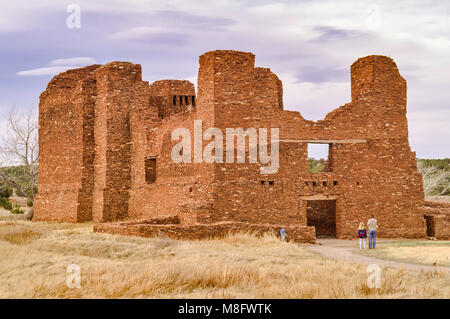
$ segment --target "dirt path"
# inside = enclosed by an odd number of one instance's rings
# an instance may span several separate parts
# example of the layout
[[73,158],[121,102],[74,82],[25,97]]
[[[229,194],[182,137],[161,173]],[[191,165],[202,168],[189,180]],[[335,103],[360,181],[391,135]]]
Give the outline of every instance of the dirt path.
[[[450,267],[440,267],[406,263],[382,259],[361,255],[353,252],[358,244],[357,241],[351,240],[327,239],[318,239],[317,242],[319,245],[308,246],[307,249],[320,254],[326,257],[341,260],[366,264],[378,264],[381,268],[382,266],[402,269],[420,271],[422,270],[427,272],[442,271],[446,272],[450,274]],[[384,240],[376,240],[380,242]]]
[[22,220],[24,219],[23,214],[12,214],[8,211],[0,207],[0,221],[7,221]]

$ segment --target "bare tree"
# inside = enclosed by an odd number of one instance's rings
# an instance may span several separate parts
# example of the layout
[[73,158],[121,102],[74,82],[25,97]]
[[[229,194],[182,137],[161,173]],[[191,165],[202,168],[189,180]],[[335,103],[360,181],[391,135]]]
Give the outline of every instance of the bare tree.
[[[0,164],[0,177],[7,184],[29,200],[33,201],[36,193],[38,177],[39,144],[38,143],[38,122],[32,107],[27,112],[17,112],[14,108],[10,111],[7,117],[6,130],[6,134],[0,147],[0,153],[3,158]],[[27,183],[20,182],[15,175],[8,172],[5,168],[6,165],[11,166],[19,166],[23,167],[24,173]]]
[[450,172],[446,171],[443,169],[441,170],[433,166],[427,166],[423,163],[419,161],[418,164],[418,169],[420,173],[422,173],[424,192],[426,195],[430,195],[437,191],[438,193],[434,195],[442,195],[446,193],[450,188]]

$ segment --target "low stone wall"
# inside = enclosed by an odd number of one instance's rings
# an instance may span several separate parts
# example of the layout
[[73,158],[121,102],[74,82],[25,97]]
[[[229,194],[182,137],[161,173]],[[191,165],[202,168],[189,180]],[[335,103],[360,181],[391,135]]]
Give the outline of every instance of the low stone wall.
[[131,220],[126,222],[108,223],[102,223],[94,225],[94,231],[96,232],[146,237],[153,237],[166,236],[173,239],[183,239],[187,240],[204,239],[222,237],[231,232],[244,231],[254,231],[261,234],[269,232],[273,233],[279,236],[279,232],[281,228],[286,229],[287,234],[286,239],[289,241],[314,243],[316,238],[315,233],[315,227],[305,226],[290,226],[274,225],[252,224],[236,222],[225,222],[210,224],[182,225],[178,224],[154,224],[142,221],[136,221],[134,224]]
[[450,214],[445,215],[435,216],[435,237],[438,239],[446,240],[450,240]]
[[450,203],[425,201],[424,212],[433,228],[432,231],[436,239],[445,240],[450,240]]
[[[146,219],[130,220],[117,222],[118,225],[119,223],[122,227],[123,226],[142,224],[159,225],[176,224],[180,224],[180,218],[176,215],[170,215],[168,216],[158,217]],[[110,224],[117,224],[113,222],[111,223],[107,223]]]

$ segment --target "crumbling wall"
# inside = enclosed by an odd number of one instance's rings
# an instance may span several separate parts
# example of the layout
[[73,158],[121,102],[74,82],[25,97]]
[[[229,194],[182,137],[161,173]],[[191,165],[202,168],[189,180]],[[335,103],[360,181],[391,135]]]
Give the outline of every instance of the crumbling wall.
[[39,146],[40,150],[39,173],[39,191],[34,202],[34,221],[44,220],[63,222],[81,222],[90,220],[92,199],[91,190],[93,183],[92,165],[93,129],[95,81],[92,77],[92,73],[100,66],[94,65],[81,69],[69,70],[58,75],[50,81],[45,92],[41,93],[39,108]]
[[[223,131],[224,147],[230,148],[230,144],[226,144],[226,128],[241,128],[245,130],[249,129],[269,128],[269,138],[271,127],[278,127],[277,123],[272,124],[274,114],[283,110],[281,81],[268,68],[254,68],[254,54],[246,52],[224,51],[219,50],[206,53],[200,57],[199,79],[198,83],[199,97],[199,111],[203,117],[209,117],[214,119],[213,126]],[[235,140],[233,163],[226,163],[226,155],[224,150],[223,163],[214,163],[214,173],[216,186],[210,222],[235,221],[254,223],[276,223],[281,219],[290,224],[305,224],[306,218],[303,214],[302,204],[300,200],[295,197],[294,181],[283,181],[279,178],[274,182],[277,175],[261,175],[259,163],[248,163],[248,147],[245,155],[246,163],[238,163],[237,144]],[[282,165],[281,169],[285,170],[298,168],[294,162],[289,165]],[[290,152],[289,145],[282,143],[280,152]]]
[[94,132],[95,116],[96,94],[97,91],[96,80],[93,76],[88,76],[88,77],[80,81],[77,86],[76,93],[77,98],[74,102],[74,106],[82,110],[82,119],[83,123],[81,128],[82,132],[82,147],[81,186],[78,195],[78,211],[77,222],[84,222],[92,220],[92,213],[94,181],[94,169],[95,149]]
[[130,135],[131,141],[130,154],[130,183],[131,185],[129,203],[129,219],[136,219],[142,218],[142,213],[145,209],[148,196],[147,191],[147,184],[145,179],[146,173],[145,163],[150,153],[150,140],[149,136],[153,136],[157,130],[159,123],[158,109],[149,105],[149,89],[147,81],[140,84],[134,87],[133,98],[130,111]]
[[[36,204],[36,220],[81,221],[92,220],[100,222],[129,219],[134,220],[177,218],[177,226],[163,225],[164,232],[196,236],[208,236],[245,224],[289,225],[297,228],[307,227],[308,203],[335,203],[335,233],[338,238],[353,238],[360,221],[366,222],[372,213],[379,220],[379,236],[416,238],[426,236],[426,227],[423,212],[424,199],[421,176],[417,171],[414,152],[409,148],[406,114],[406,84],[392,59],[381,56],[370,56],[359,59],[351,66],[352,101],[329,113],[322,121],[307,121],[297,112],[283,111],[282,82],[269,69],[254,67],[255,58],[253,53],[221,50],[206,53],[199,57],[198,92],[196,97],[193,84],[187,81],[169,80],[157,81],[149,85],[141,80],[140,65],[121,62],[69,71],[55,77],[41,97],[40,112],[40,139],[41,153],[39,189]],[[189,163],[173,163],[171,151],[177,140],[172,140],[171,135],[176,128],[186,128],[192,137],[191,151],[194,151],[194,120],[202,120],[203,130],[214,127],[222,131],[225,144],[227,128],[258,129],[268,129],[279,128],[279,170],[273,174],[262,174],[260,168],[268,164],[248,163],[249,147],[245,152],[245,163],[238,163],[237,144],[234,145],[234,163],[226,163],[225,148],[222,163],[193,162]],[[308,173],[308,143],[328,143],[330,152],[326,172]],[[320,214],[330,209],[327,205],[308,206]],[[436,230],[446,223],[445,218],[436,219]],[[145,227],[145,234],[155,234],[150,225]],[[311,229],[298,235],[309,239]],[[126,233],[126,227],[134,224],[121,224],[121,232]],[[112,231],[114,226],[98,227]],[[200,142],[204,148],[210,141]],[[227,222],[227,227],[217,226]]]
[[[298,112],[283,111],[281,81],[267,69],[254,68],[254,56],[250,53],[230,51],[213,51],[200,56],[199,93],[206,85],[213,93],[208,95],[208,103],[203,111],[214,114],[214,127],[220,127],[224,133],[227,128],[268,128],[275,127],[280,129],[280,169],[276,174],[260,175],[260,164],[248,164],[248,151],[245,164],[215,164],[215,177],[217,185],[217,193],[214,203],[212,221],[274,222],[281,219],[293,223],[306,224],[304,204],[301,198],[315,195],[338,196],[336,212],[338,237],[353,237],[360,221],[367,221],[373,213],[380,223],[379,235],[386,237],[424,237],[425,226],[421,213],[423,202],[421,177],[417,170],[414,153],[409,148],[406,115],[406,84],[392,59],[381,56],[371,56],[360,59],[352,65],[352,102],[328,114],[324,120],[315,122],[304,120]],[[316,141],[330,144],[329,173],[308,173],[307,168],[307,143]]]
[[195,89],[193,84],[185,80],[160,80],[152,83],[149,89],[150,97],[150,104],[157,106],[159,117],[166,118],[170,115],[185,112],[192,112],[195,107]]
[[108,233],[132,236],[151,237],[155,237],[162,236],[174,239],[194,240],[199,239],[207,239],[215,237],[223,237],[230,233],[234,233],[242,231],[247,231],[261,235],[265,233],[270,233],[279,237],[281,228],[285,228],[287,235],[285,240],[293,242],[302,242],[315,243],[315,231],[314,227],[300,226],[288,226],[265,224],[254,224],[238,222],[227,222],[207,224],[198,224],[194,226],[190,225],[172,224],[146,223],[120,223],[103,223],[94,225],[94,231]]
[[450,203],[436,202],[427,201],[425,204],[423,212],[424,212],[424,217],[427,223],[427,234],[429,237],[433,237],[440,240],[446,240],[450,239]]
[[112,62],[101,67],[95,72],[97,83],[97,100],[94,132],[96,148],[94,176],[95,181],[94,190],[94,200],[93,211],[94,221],[105,221],[122,220],[128,217],[128,203],[131,184],[130,175],[130,161],[131,145],[129,113],[133,99],[133,87],[141,82],[141,67],[130,63]]

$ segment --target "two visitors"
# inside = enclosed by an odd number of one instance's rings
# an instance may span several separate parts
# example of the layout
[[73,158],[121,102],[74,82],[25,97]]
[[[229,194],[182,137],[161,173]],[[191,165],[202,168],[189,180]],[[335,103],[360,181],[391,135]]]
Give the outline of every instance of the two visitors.
[[[369,249],[375,249],[376,241],[376,232],[378,228],[377,220],[375,219],[374,215],[371,215],[371,218],[368,220],[367,224],[369,232],[368,237],[369,235]],[[360,249],[366,249],[366,245],[367,231],[365,227],[363,222],[360,222],[358,230],[357,235],[359,239]]]

